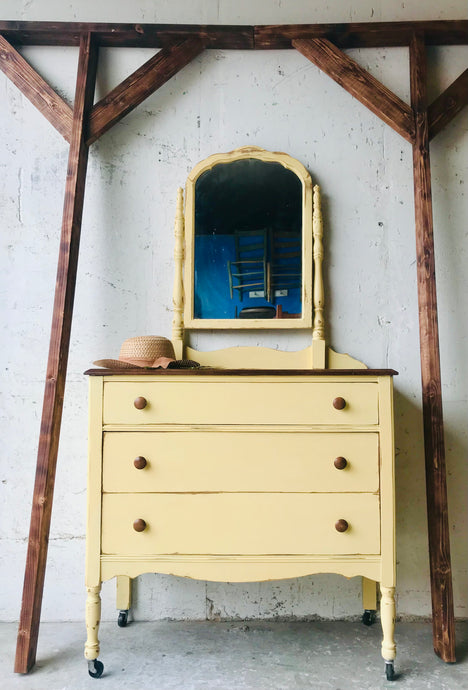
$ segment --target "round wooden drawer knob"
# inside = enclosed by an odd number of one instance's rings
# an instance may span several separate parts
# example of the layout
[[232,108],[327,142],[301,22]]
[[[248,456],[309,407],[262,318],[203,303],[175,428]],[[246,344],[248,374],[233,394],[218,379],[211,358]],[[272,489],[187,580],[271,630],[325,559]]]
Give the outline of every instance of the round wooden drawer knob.
[[338,410],[340,410],[344,409],[346,405],[346,401],[343,397],[338,397],[333,400],[333,407]]
[[134,463],[133,463],[136,469],[141,470],[145,468],[147,464],[147,459],[141,456],[139,456],[134,459]]
[[142,532],[146,529],[147,525],[147,523],[142,518],[138,519],[133,522],[133,526],[134,530],[138,532]]
[[147,405],[147,401],[146,398],[139,396],[141,397],[137,397],[134,401],[134,404],[135,408],[140,410],[144,409]]
[[338,532],[342,533],[347,531],[349,527],[349,525],[347,521],[343,519],[339,519],[335,524],[335,528]]
[[348,463],[345,457],[340,456],[336,458],[335,457],[334,464],[335,468],[339,470],[342,470],[346,468],[348,464]]

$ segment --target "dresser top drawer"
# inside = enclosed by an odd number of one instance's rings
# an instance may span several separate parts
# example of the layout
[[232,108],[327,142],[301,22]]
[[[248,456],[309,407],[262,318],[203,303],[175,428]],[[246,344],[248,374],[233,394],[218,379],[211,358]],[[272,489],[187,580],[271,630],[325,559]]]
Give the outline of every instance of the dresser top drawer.
[[108,381],[104,382],[103,423],[122,425],[171,424],[282,425],[299,424],[330,425],[374,425],[379,423],[378,402],[378,383],[369,381],[317,380],[305,378],[279,380],[272,378],[268,380],[230,377],[206,379],[174,379],[145,380],[142,376],[141,380],[119,381]]

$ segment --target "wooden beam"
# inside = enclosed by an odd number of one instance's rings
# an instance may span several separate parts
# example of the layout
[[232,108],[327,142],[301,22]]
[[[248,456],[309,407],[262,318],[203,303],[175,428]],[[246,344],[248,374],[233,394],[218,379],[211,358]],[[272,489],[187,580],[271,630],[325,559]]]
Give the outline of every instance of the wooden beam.
[[424,38],[416,33],[410,46],[410,79],[411,101],[415,116],[416,131],[413,152],[417,263],[422,392],[425,456],[429,551],[433,621],[433,637],[434,651],[446,662],[455,662],[455,639],[446,478],[438,326],[433,227],[431,180],[427,107],[427,71]]
[[4,37],[0,35],[0,68],[31,103],[40,111],[68,142],[70,142],[73,117],[73,112],[71,108],[7,41]]
[[409,46],[415,28],[424,33],[426,45],[445,45],[468,44],[468,20],[437,20],[433,21],[308,24],[253,26],[158,24],[120,24],[98,23],[60,22],[0,21],[0,30],[11,43],[27,45],[78,45],[81,33],[91,31],[101,46],[130,47],[162,47],[177,40],[197,36],[206,43],[207,48],[228,49],[291,49],[293,39],[327,38],[340,48]]
[[95,141],[105,132],[165,83],[204,50],[204,44],[200,39],[195,37],[178,41],[174,44],[162,49],[94,106],[90,118],[87,143],[89,145]]
[[428,107],[429,137],[430,140],[436,136],[464,107],[468,105],[468,68]]
[[93,102],[97,62],[97,49],[92,40],[92,35],[88,33],[81,36],[73,117],[72,133],[69,153],[62,226],[51,334],[38,453],[22,604],[16,652],[15,671],[19,673],[27,673],[35,663],[50,524],[67,363],[75,287],[88,152],[85,142],[85,125]]
[[394,22],[345,23],[327,24],[308,24],[255,26],[255,49],[291,49],[293,40],[305,39],[326,38],[342,49],[348,48],[387,47],[409,46],[415,28],[424,34],[426,45],[445,45],[468,44],[468,20],[449,20],[447,21]]
[[407,140],[412,143],[414,137],[414,118],[410,107],[353,60],[334,45],[326,39],[295,40],[291,41],[294,47],[364,105]]
[[177,24],[120,24],[102,23],[5,21],[0,23],[0,32],[14,44],[27,45],[79,45],[80,35],[84,32],[92,32],[101,47],[143,47],[160,48],[188,38],[198,38],[204,42],[208,48],[219,49],[254,49],[254,27],[242,25],[199,25]]

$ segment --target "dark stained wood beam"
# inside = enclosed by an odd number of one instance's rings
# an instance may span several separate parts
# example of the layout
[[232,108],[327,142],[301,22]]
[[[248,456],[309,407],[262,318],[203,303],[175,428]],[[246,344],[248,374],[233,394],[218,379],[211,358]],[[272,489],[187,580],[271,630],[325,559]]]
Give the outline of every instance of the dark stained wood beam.
[[78,46],[81,33],[92,32],[101,47],[144,47],[159,48],[172,44],[176,41],[195,37],[203,41],[207,48],[222,49],[254,49],[254,27],[242,25],[198,25],[176,24],[122,24],[100,23],[8,21],[0,23],[0,31],[12,44],[33,45],[45,45]]
[[433,637],[434,651],[446,662],[455,662],[455,637],[447,495],[439,345],[435,267],[428,118],[427,111],[427,77],[426,54],[423,36],[415,34],[410,47],[410,81],[411,101],[415,116],[416,129],[413,150],[417,269],[422,390],[429,550],[433,620]]
[[89,145],[95,141],[105,132],[159,88],[204,50],[204,44],[201,39],[194,37],[185,39],[161,50],[113,90],[93,107],[89,124],[87,144]]
[[76,278],[88,151],[85,141],[85,124],[93,102],[97,62],[97,48],[93,42],[91,34],[87,33],[81,37],[74,106],[72,132],[69,153],[62,226],[51,334],[36,471],[22,603],[16,651],[15,672],[27,673],[35,663],[46,562],[63,402]]
[[255,49],[286,49],[291,48],[293,40],[303,39],[326,38],[342,49],[348,48],[387,47],[409,46],[415,29],[423,33],[426,45],[445,45],[468,44],[468,20],[449,20],[447,21],[391,22],[348,23],[324,24],[307,24],[285,25],[255,26]]
[[468,105],[468,68],[428,107],[429,137],[430,140],[436,136],[464,107]]
[[411,143],[414,139],[414,120],[411,108],[385,86],[338,48],[326,39],[296,39],[291,42],[294,47],[364,105],[407,140]]
[[7,41],[4,37],[0,35],[0,68],[23,94],[46,118],[68,142],[70,142],[73,117],[73,112],[71,108]]
[[445,45],[468,44],[468,20],[439,20],[415,22],[384,22],[248,26],[160,24],[122,24],[100,23],[10,21],[0,22],[0,31],[12,44],[35,45],[78,45],[81,32],[92,31],[101,46],[144,47],[158,48],[181,39],[196,35],[205,42],[207,48],[230,49],[290,49],[292,40],[300,39],[326,38],[342,48],[408,46],[415,28],[424,34],[426,45]]

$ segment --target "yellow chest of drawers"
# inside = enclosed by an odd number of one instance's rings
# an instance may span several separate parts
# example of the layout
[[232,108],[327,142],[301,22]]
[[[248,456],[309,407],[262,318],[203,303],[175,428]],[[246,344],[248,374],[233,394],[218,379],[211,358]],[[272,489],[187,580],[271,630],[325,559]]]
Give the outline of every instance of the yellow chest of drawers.
[[265,372],[202,370],[187,372],[180,370],[109,375],[90,371],[90,421],[86,584],[88,589],[86,658],[93,661],[98,655],[99,594],[101,582],[115,576],[124,581],[146,572],[166,573],[217,581],[254,581],[295,577],[320,572],[338,573],[348,577],[359,575],[381,584],[382,654],[389,664],[395,656],[393,634],[395,572],[392,371],[286,371]]

